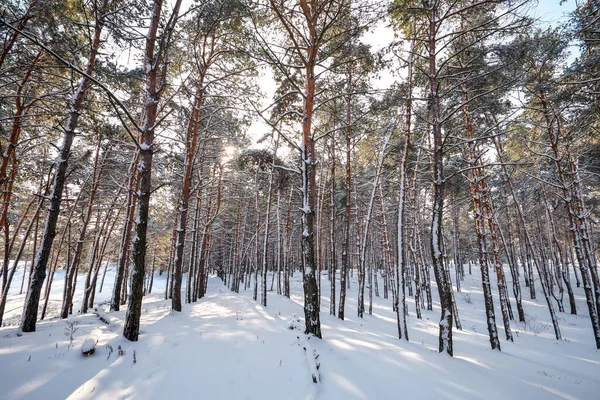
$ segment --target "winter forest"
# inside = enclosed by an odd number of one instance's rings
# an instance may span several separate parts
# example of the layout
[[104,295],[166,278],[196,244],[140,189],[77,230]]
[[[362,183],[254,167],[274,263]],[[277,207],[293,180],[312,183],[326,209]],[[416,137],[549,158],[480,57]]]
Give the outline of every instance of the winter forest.
[[591,399],[600,397],[600,58],[600,0],[2,0],[0,10],[0,399],[222,398],[227,399],[396,399],[402,397],[448,399]]

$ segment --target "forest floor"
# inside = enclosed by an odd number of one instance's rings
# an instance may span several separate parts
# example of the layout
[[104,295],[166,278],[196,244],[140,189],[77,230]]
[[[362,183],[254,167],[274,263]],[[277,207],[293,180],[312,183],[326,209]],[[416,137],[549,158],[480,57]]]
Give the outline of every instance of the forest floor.
[[[534,300],[523,300],[527,323],[512,322],[514,343],[502,340],[502,352],[489,350],[479,269],[473,267],[473,275],[467,275],[462,284],[462,292],[456,294],[463,330],[454,330],[454,358],[437,352],[439,311],[436,291],[433,287],[434,311],[423,311],[423,320],[416,320],[414,302],[408,297],[410,342],[397,339],[396,319],[391,307],[391,298],[373,297],[373,315],[356,318],[356,274],[352,280],[346,303],[347,317],[344,322],[329,314],[329,282],[325,273],[322,278],[322,341],[303,334],[303,318],[301,276],[297,274],[292,278],[292,299],[269,292],[266,309],[252,299],[252,289],[232,294],[217,277],[210,277],[207,296],[178,313],[170,312],[170,301],[164,300],[165,277],[156,275],[153,294],[145,297],[140,338],[135,344],[121,337],[125,311],[105,314],[106,304],[100,306],[100,313],[111,321],[107,326],[95,314],[75,315],[67,321],[56,318],[62,293],[63,275],[57,273],[50,300],[49,319],[38,323],[37,333],[19,334],[18,323],[24,296],[12,292],[7,309],[6,327],[0,328],[0,399],[181,399],[196,398],[219,399],[392,399],[404,398],[435,399],[600,399],[600,353],[596,350],[581,288],[575,288],[579,315],[559,314],[563,340],[556,341],[542,293]],[[95,354],[83,357],[80,347],[90,332],[98,328],[102,330]],[[96,297],[100,303],[110,298],[113,276],[109,270],[103,292]],[[497,297],[496,312],[499,334],[505,339]],[[82,297],[79,284],[76,299]],[[80,309],[76,300],[74,310]]]

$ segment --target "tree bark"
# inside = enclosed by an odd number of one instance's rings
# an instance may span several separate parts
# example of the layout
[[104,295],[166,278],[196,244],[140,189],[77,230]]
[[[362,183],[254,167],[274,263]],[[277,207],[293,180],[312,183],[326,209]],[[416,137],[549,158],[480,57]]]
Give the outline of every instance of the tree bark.
[[[49,205],[41,244],[36,255],[33,270],[33,275],[28,289],[20,327],[23,332],[32,332],[36,330],[36,324],[40,294],[46,274],[46,269],[54,239],[56,235],[56,227],[59,215],[69,158],[80,114],[80,110],[91,82],[89,78],[84,76],[80,80],[79,85],[70,100],[70,110],[64,131],[62,145],[55,163],[55,171]],[[103,26],[103,16],[96,19],[91,46],[86,68],[87,75],[92,75],[101,43],[101,33]],[[96,11],[99,15],[107,9],[109,0],[104,0],[101,9]]]
[[117,264],[110,309],[113,311],[120,311],[121,297],[126,269],[128,264],[129,248],[131,240],[131,236],[137,200],[136,194],[139,188],[139,179],[136,167],[139,161],[140,153],[136,150],[129,167],[127,183],[126,212],[125,218],[123,224]]
[[439,352],[447,352],[451,357],[453,354],[452,330],[453,320],[451,290],[447,281],[443,262],[442,245],[443,238],[442,231],[442,223],[444,203],[444,153],[441,121],[442,121],[439,91],[439,83],[437,77],[437,59],[436,38],[439,27],[437,6],[432,6],[431,11],[428,40],[429,52],[429,85],[431,100],[431,106],[433,142],[433,213],[431,225],[431,239],[430,243],[434,274],[436,281],[440,300],[441,312],[439,327]]
[[149,28],[147,33],[144,60],[146,75],[146,82],[144,114],[145,118],[140,138],[139,149],[140,155],[137,169],[139,174],[139,187],[137,203],[135,236],[133,240],[133,267],[131,273],[131,287],[123,334],[125,338],[131,341],[137,341],[139,334],[141,311],[143,295],[143,286],[145,275],[145,264],[147,231],[150,203],[154,132],[157,120],[158,104],[161,92],[165,88],[166,82],[158,82],[157,70],[158,64],[162,61],[162,75],[165,80],[168,63],[167,51],[170,36],[178,17],[181,0],[176,1],[170,23],[165,29],[161,42],[163,46],[159,51],[163,53],[161,57],[156,57],[155,48],[163,3],[162,0],[154,0]]
[[[187,228],[187,219],[189,204],[190,193],[191,193],[190,187],[194,166],[194,161],[197,148],[200,117],[200,111],[203,101],[204,89],[203,84],[204,78],[204,74],[202,74],[199,81],[192,112],[188,123],[186,143],[186,155],[185,160],[181,194],[179,198],[178,220],[179,224],[176,235],[173,289],[172,309],[178,312],[182,310],[181,294],[182,276],[183,253]],[[189,264],[192,265],[193,261]]]
[[[101,162],[100,157],[101,145],[102,141],[100,136],[97,143],[93,167],[91,175],[92,179],[86,208],[73,255],[72,261],[67,273],[66,282],[67,287],[66,296],[63,300],[61,312],[61,318],[67,318],[72,305],[74,291],[72,287],[74,277],[79,269],[80,260],[83,249],[83,245],[86,238],[88,225],[92,217],[92,209],[94,205],[95,198],[106,161],[108,153],[106,151]],[[86,277],[85,286],[89,285],[91,273],[90,270]],[[85,301],[82,306],[82,312],[87,312],[87,305]],[[99,222],[97,219],[96,228]]]

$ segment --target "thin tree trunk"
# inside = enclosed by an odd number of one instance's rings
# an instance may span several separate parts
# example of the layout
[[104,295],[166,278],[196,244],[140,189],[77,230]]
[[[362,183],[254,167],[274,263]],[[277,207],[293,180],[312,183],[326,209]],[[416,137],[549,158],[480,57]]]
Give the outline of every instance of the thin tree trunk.
[[115,277],[111,302],[111,310],[115,311],[119,311],[122,303],[122,293],[128,260],[129,249],[137,199],[135,195],[139,188],[139,181],[136,167],[139,161],[140,153],[136,150],[129,167],[127,185],[127,191],[126,206],[127,208],[122,231]]
[[[103,159],[100,162],[101,141],[101,137],[99,137],[97,143],[92,173],[92,181],[90,186],[89,195],[85,211],[79,232],[79,236],[77,240],[76,245],[71,264],[66,279],[66,283],[67,287],[66,296],[63,300],[61,312],[61,318],[67,318],[72,305],[74,292],[72,288],[74,277],[79,268],[80,260],[83,249],[84,242],[86,238],[88,225],[91,220],[95,198],[99,184],[106,162],[108,152],[105,152]],[[91,271],[88,271],[85,283],[85,288],[89,284],[91,277]],[[87,312],[87,303],[82,304],[82,311]],[[96,223],[97,230],[99,222],[97,218]]]
[[[562,198],[566,208],[572,240],[581,273],[585,295],[597,349],[600,349],[600,322],[598,316],[598,310],[600,310],[600,287],[593,255],[589,255],[589,248],[586,243],[587,235],[586,224],[581,222],[580,214],[585,211],[579,207],[579,193],[571,187],[577,185],[578,173],[571,158],[570,150],[568,146],[568,141],[562,154],[559,149],[559,142],[562,132],[560,124],[561,118],[555,115],[542,92],[539,97],[541,102],[543,113],[547,123],[547,134],[554,157],[554,162],[560,185],[563,194]],[[565,167],[562,162],[568,163]]]
[[477,240],[478,253],[486,316],[486,321],[491,349],[501,350],[496,324],[496,320],[489,273],[490,258],[487,241],[486,224],[485,197],[487,197],[485,180],[480,161],[480,155],[478,152],[468,107],[469,98],[466,91],[464,91],[463,119],[464,119],[467,143],[468,163],[470,170],[470,182],[474,216],[475,229]]
[[329,204],[330,208],[329,223],[329,233],[330,255],[329,267],[330,279],[330,314],[335,316],[336,312],[336,276],[337,258],[335,242],[335,228],[336,230],[335,219],[336,212],[335,203],[335,192],[336,188],[335,177],[335,169],[336,165],[335,158],[335,134],[333,131],[331,135],[330,152],[331,163],[330,168],[330,200]]
[[[407,95],[408,99],[406,103],[404,137],[404,142],[401,161],[400,162],[400,183],[398,205],[396,264],[396,295],[394,299],[395,303],[397,321],[398,335],[400,340],[404,331],[404,338],[409,341],[406,320],[405,281],[404,279],[407,268],[405,238],[406,231],[404,226],[405,218],[406,192],[408,163],[408,159],[410,152],[410,147],[412,116],[413,63],[413,57],[414,53],[415,39],[413,39],[410,46],[409,55],[407,64],[408,68]],[[402,288],[402,299],[400,302],[400,288]]]
[[23,238],[21,244],[13,261],[13,265],[8,274],[6,283],[1,293],[0,306],[0,327],[2,324],[7,298],[11,283],[26,245],[34,223],[37,219],[41,210],[43,202],[43,196],[38,200],[38,204],[26,229],[24,233]]
[[504,240],[504,236],[502,234],[502,239],[505,247],[513,281],[513,293],[515,297],[520,322],[525,322],[525,317],[521,297],[521,289],[519,279],[518,265],[515,253],[516,253],[513,236],[512,223],[509,212],[509,197],[508,192],[509,178],[504,161],[504,157],[502,147],[500,142],[497,138],[493,138],[494,144],[496,148],[497,154],[502,167],[502,175],[501,173],[503,192],[505,213],[508,236],[508,243]]
[[[204,80],[206,69],[206,64],[200,76],[190,118],[188,122],[186,141],[186,155],[184,165],[184,169],[181,194],[179,198],[179,204],[178,215],[179,226],[177,230],[176,238],[174,266],[174,271],[172,309],[180,312],[182,309],[181,294],[183,254],[187,227],[187,219],[189,204],[189,200],[191,192],[190,187],[194,167],[199,135],[200,114],[204,96]],[[188,288],[191,281],[192,271],[191,266],[188,275]],[[193,265],[193,258],[189,266]]]
[[269,183],[267,195],[267,200],[265,222],[265,230],[262,249],[262,288],[261,305],[266,308],[267,304],[267,256],[268,244],[270,233],[271,209],[273,186],[275,163],[279,141],[279,135],[276,136],[275,144],[271,169],[269,177]]
[[[351,206],[351,137],[352,133],[351,122],[352,117],[349,94],[346,98],[346,120],[345,137],[346,145],[345,176],[345,202],[344,237],[342,255],[342,267],[340,281],[340,294],[338,318],[344,321],[345,313],[345,303],[348,277],[348,272],[351,268],[350,263],[350,244]],[[351,76],[349,73],[347,88],[351,87]]]

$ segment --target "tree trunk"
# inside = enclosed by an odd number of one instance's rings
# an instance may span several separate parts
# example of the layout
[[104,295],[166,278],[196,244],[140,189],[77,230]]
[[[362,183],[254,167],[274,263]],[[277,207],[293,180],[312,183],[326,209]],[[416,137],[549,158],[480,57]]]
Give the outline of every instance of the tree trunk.
[[[404,278],[407,267],[405,245],[405,212],[408,160],[410,148],[412,113],[413,59],[415,40],[413,39],[410,46],[408,61],[408,67],[407,98],[405,114],[404,142],[402,156],[400,163],[400,175],[399,179],[400,183],[398,205],[396,264],[396,294],[394,298],[396,311],[398,334],[400,340],[404,331],[404,337],[408,341],[408,331],[406,322],[405,283]],[[402,299],[400,302],[400,288],[402,288]]]
[[6,283],[3,288],[1,292],[0,307],[0,328],[2,325],[3,317],[5,309],[7,298],[11,283],[28,240],[29,235],[31,232],[32,227],[38,216],[41,210],[43,202],[43,197],[38,200],[38,204],[26,229],[24,233],[22,241],[14,260],[13,261],[13,265],[8,274]]
[[329,229],[330,259],[329,263],[330,283],[330,314],[335,316],[336,312],[336,276],[337,258],[335,242],[335,217],[336,213],[335,202],[335,190],[336,186],[335,179],[335,169],[336,165],[335,156],[335,133],[332,131],[330,149],[330,156],[331,160],[330,171],[331,176],[330,185],[330,202]]
[[121,237],[119,252],[111,302],[111,310],[116,311],[120,311],[121,299],[121,295],[123,288],[124,278],[128,262],[129,249],[137,199],[135,194],[138,190],[140,181],[136,167],[139,161],[140,153],[136,150],[130,165],[128,173],[126,207],[127,207]]
[[[166,80],[166,69],[168,65],[168,59],[166,54],[162,54],[162,60],[155,60],[155,48],[162,7],[162,0],[154,0],[150,25],[146,39],[144,62],[146,74],[146,90],[144,113],[145,118],[140,138],[139,149],[140,154],[138,163],[139,181],[139,186],[136,217],[136,234],[133,240],[133,265],[131,281],[131,287],[123,334],[125,338],[131,341],[137,341],[139,333],[145,271],[146,241],[150,202],[154,133],[157,120],[158,105],[160,94],[167,82],[162,82],[158,88],[157,71],[159,61],[163,62],[162,70],[163,76]],[[161,40],[162,47],[161,52],[166,53],[169,42],[170,34],[178,17],[181,0],[177,0],[174,6],[173,14]]]
[[430,243],[434,274],[436,281],[440,300],[441,312],[439,327],[439,352],[447,352],[451,357],[453,354],[452,330],[453,320],[452,305],[450,288],[446,278],[441,247],[443,238],[442,231],[442,221],[444,204],[444,177],[443,173],[444,159],[443,139],[441,121],[442,121],[438,81],[437,76],[437,61],[436,38],[439,26],[437,12],[437,6],[432,6],[428,40],[429,50],[429,85],[431,100],[431,110],[433,122],[432,128],[434,149],[433,150],[433,212],[431,226],[431,239]]
[[[346,122],[345,133],[346,149],[345,172],[345,202],[344,237],[342,255],[342,267],[340,281],[340,294],[338,318],[344,321],[345,313],[345,303],[347,286],[348,272],[350,269],[350,244],[351,206],[351,138],[352,133],[351,122],[352,117],[351,110],[350,96],[346,95]],[[350,73],[348,76],[347,91],[352,86]]]
[[[181,194],[179,198],[178,220],[179,224],[176,235],[174,270],[172,309],[180,312],[182,308],[181,296],[182,274],[183,255],[187,225],[189,202],[191,192],[190,187],[194,167],[198,141],[200,118],[200,113],[203,102],[204,92],[204,73],[202,73],[199,80],[192,111],[188,124],[186,142],[186,152]],[[188,276],[188,287],[192,274],[192,270],[191,266],[195,260],[192,259],[190,263],[190,270]],[[206,72],[206,68],[202,71]]]
[[262,290],[261,303],[263,307],[267,307],[267,258],[268,242],[270,234],[271,209],[273,186],[275,163],[279,141],[279,137],[277,134],[273,155],[273,159],[269,179],[269,185],[267,195],[267,200],[265,222],[265,231],[263,240],[262,257]]
[[[83,249],[83,245],[86,238],[88,225],[92,217],[92,210],[100,179],[102,175],[104,167],[106,163],[108,152],[105,152],[102,162],[100,160],[101,136],[98,139],[92,173],[91,175],[92,179],[87,205],[80,230],[72,260],[66,280],[67,287],[66,296],[63,300],[61,314],[61,318],[67,318],[73,301],[73,292],[72,287],[74,275],[79,268],[80,260]],[[90,283],[92,271],[88,270],[84,287],[84,293],[86,288]],[[87,312],[87,295],[84,294],[84,300],[82,306],[82,313]],[[97,238],[99,238],[98,226],[99,224],[99,218],[97,218],[95,227]],[[94,254],[94,248],[90,251]]]
[[[70,100],[70,110],[64,131],[62,144],[55,165],[55,171],[49,205],[41,244],[37,252],[33,269],[33,275],[28,289],[21,322],[21,331],[26,332],[32,332],[36,330],[36,325],[40,294],[46,274],[46,269],[50,255],[53,242],[56,235],[56,227],[59,215],[69,159],[81,108],[91,81],[86,77],[82,77],[76,90]],[[96,59],[101,43],[101,33],[103,26],[103,18],[97,18],[86,68],[87,75],[91,75],[94,70]],[[99,15],[107,9],[108,0],[104,0],[101,9],[97,11]]]

